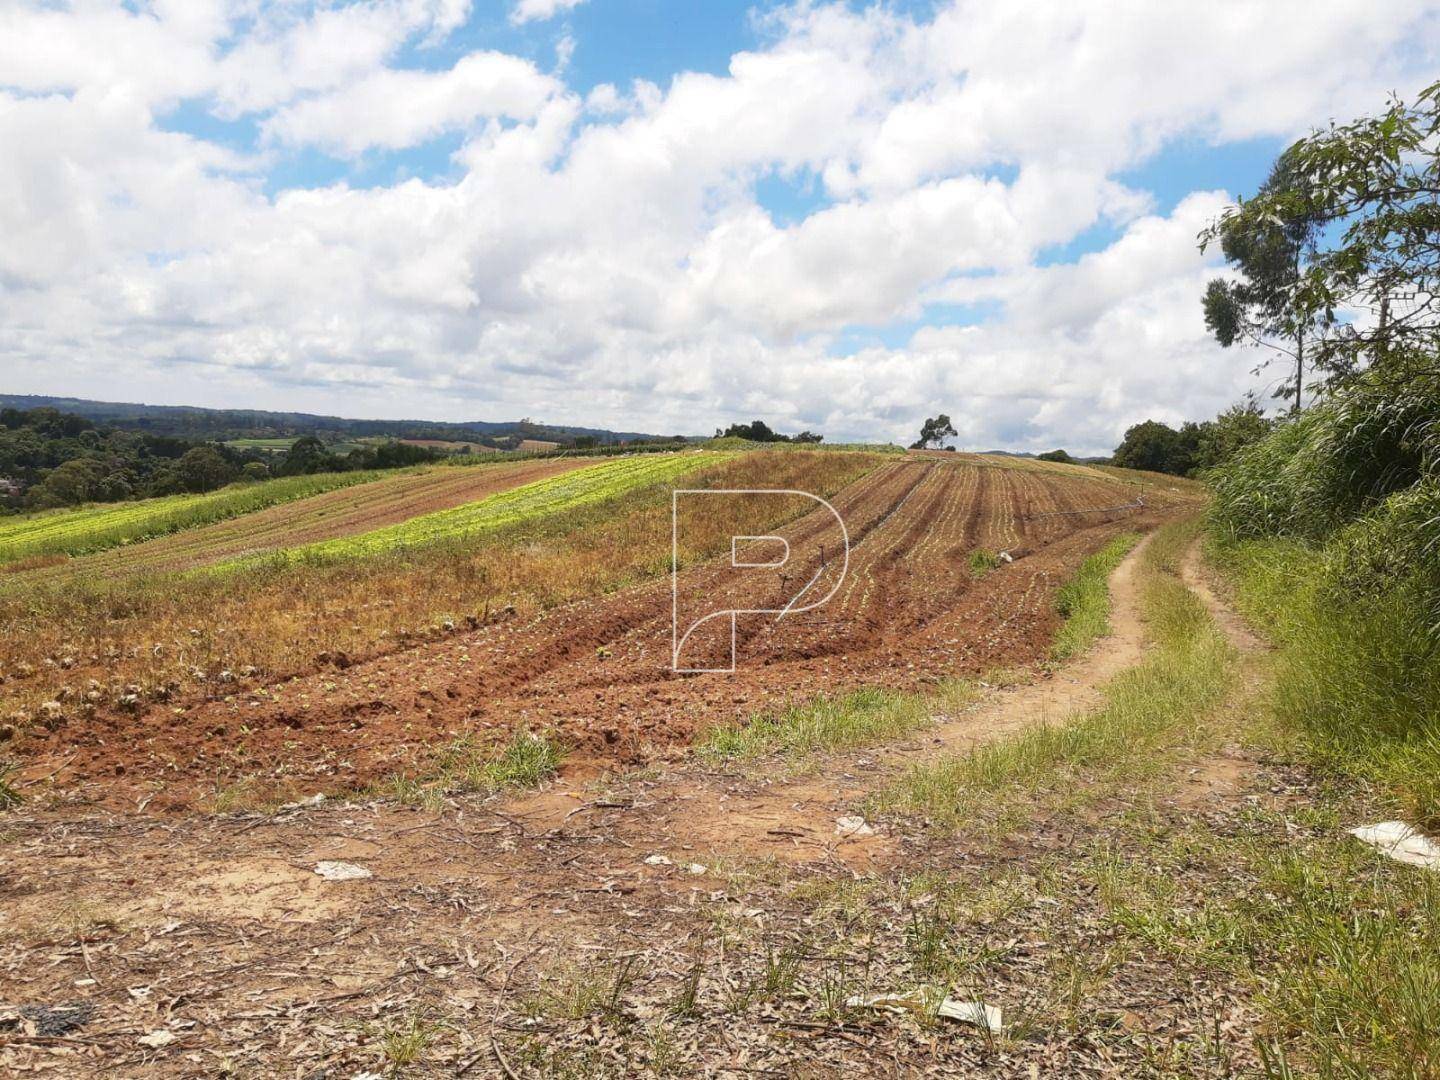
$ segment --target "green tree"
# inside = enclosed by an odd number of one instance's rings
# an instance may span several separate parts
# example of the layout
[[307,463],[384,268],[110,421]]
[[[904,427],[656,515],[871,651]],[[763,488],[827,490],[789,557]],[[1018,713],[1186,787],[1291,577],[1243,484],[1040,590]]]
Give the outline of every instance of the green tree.
[[1275,428],[1274,422],[1266,418],[1258,404],[1252,399],[1246,399],[1221,413],[1213,420],[1200,424],[1195,464],[1199,468],[1214,468],[1227,462],[1243,449],[1260,441]]
[[[1215,278],[1208,283],[1202,303],[1207,327],[1224,348],[1243,342],[1291,357],[1295,365],[1294,383],[1282,383],[1275,396],[1293,399],[1292,411],[1298,412],[1302,404],[1307,345],[1324,323],[1302,315],[1293,304],[1308,263],[1315,257],[1317,241],[1328,215],[1323,203],[1312,193],[1309,175],[1293,147],[1281,154],[1255,199],[1227,215],[1201,235],[1202,251],[1217,238],[1227,263],[1241,274],[1238,278]],[[1247,212],[1247,206],[1266,206],[1265,212]]]
[[175,465],[175,473],[182,490],[197,493],[211,491],[233,481],[238,472],[214,446],[202,445],[187,450]]
[[[1395,97],[1381,114],[1315,132],[1285,152],[1290,169],[1305,178],[1307,203],[1326,220],[1345,226],[1325,232],[1283,299],[1281,313],[1286,326],[1318,326],[1325,331],[1307,357],[1328,383],[1353,381],[1363,370],[1377,370],[1383,380],[1399,383],[1440,372],[1440,167],[1440,82],[1422,91],[1412,105]],[[1262,191],[1256,198],[1230,208],[1200,236],[1203,245],[1233,229],[1243,231],[1292,212],[1293,199],[1282,191]]]
[[1074,463],[1074,458],[1062,449],[1057,449],[1050,451],[1041,453],[1037,455],[1037,459],[1042,461],[1062,463]]
[[787,437],[774,431],[761,420],[756,420],[748,424],[733,424],[722,432],[717,430],[716,437],[734,437],[759,442],[779,442],[790,441]]
[[912,445],[912,449],[923,449],[933,445],[938,446],[942,445],[945,438],[957,436],[957,432],[947,414],[940,414],[936,417],[926,419],[923,423],[919,438],[916,443]]
[[269,478],[271,474],[267,465],[258,461],[249,461],[241,468],[241,478],[247,481],[261,481]]
[[28,502],[38,508],[44,508],[74,505],[99,499],[107,470],[99,460],[88,458],[75,458],[64,462],[49,471],[40,482],[29,491]]
[[1151,420],[1132,426],[1126,431],[1122,442],[1112,457],[1112,464],[1121,467],[1180,475],[1187,475],[1195,466],[1201,431],[1200,425],[1187,422],[1178,431],[1161,422]]
[[295,441],[287,452],[275,471],[280,475],[299,475],[337,470],[338,460],[328,452],[323,441],[313,436],[306,436]]

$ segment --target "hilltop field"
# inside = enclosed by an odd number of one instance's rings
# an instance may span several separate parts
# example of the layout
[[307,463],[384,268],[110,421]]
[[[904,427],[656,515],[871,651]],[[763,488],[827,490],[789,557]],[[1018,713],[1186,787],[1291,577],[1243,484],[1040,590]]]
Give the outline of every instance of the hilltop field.
[[[12,630],[0,646],[7,747],[46,798],[160,810],[262,805],[317,793],[356,793],[424,772],[458,739],[498,749],[519,730],[545,735],[569,751],[571,770],[639,764],[687,745],[710,727],[780,710],[815,695],[871,687],[907,689],[1043,660],[1059,621],[1054,594],[1081,561],[1122,532],[1144,530],[1194,498],[1192,486],[1172,478],[970,454],[728,449],[596,459],[565,457],[275,481],[203,495],[37,515],[0,524],[0,616]],[[674,488],[795,488],[829,499],[847,524],[853,553],[835,599],[777,634],[766,616],[740,619],[740,670],[733,676],[677,677],[670,672],[670,488]],[[744,575],[743,588],[776,592],[820,572],[813,597],[832,584],[841,535],[829,514],[793,499],[752,495],[685,526],[679,594],[705,598],[727,590],[729,536],[780,532],[793,552],[784,573]],[[735,607],[769,606],[756,596]]]

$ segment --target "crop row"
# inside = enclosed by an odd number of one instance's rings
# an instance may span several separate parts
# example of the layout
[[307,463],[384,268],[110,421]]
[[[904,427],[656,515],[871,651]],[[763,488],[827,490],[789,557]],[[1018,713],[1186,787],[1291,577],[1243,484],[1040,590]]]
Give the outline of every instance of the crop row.
[[496,530],[511,525],[614,498],[642,487],[671,481],[699,467],[727,461],[733,454],[693,451],[686,453],[615,458],[508,490],[458,507],[437,511],[369,532],[289,548],[268,555],[221,563],[216,569],[231,568],[265,559],[302,560],[361,557]]
[[392,474],[369,471],[291,477],[229,486],[208,494],[180,495],[0,519],[0,563],[49,555],[81,555],[148,539],[254,512],[271,506],[370,481]]

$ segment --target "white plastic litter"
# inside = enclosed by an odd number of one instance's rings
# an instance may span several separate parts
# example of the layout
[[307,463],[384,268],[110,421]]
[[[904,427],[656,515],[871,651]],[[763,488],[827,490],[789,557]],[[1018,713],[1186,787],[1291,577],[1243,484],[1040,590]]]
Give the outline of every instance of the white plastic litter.
[[702,875],[706,873],[708,869],[705,865],[697,863],[691,863],[686,866],[686,870],[693,875]]
[[333,881],[346,881],[373,878],[373,872],[367,868],[351,863],[339,861],[322,861],[317,863],[314,869],[315,873],[326,880]]
[[841,816],[836,821],[836,834],[840,837],[861,837],[873,835],[875,831],[861,816]]
[[326,798],[325,793],[317,793],[294,802],[284,804],[278,809],[282,812],[315,807],[322,805]]
[[1003,1028],[1003,1013],[1000,1008],[976,1001],[961,1001],[947,997],[937,1011],[938,1015],[965,1023],[969,1023],[995,1033],[1000,1033]]
[[176,1037],[172,1032],[161,1029],[140,1037],[137,1040],[140,1044],[153,1049],[160,1049],[175,1041]]
[[657,853],[649,856],[644,859],[645,864],[653,866],[666,866],[673,865],[672,860],[665,856]]
[[[970,1024],[995,1033],[1003,1031],[1003,1013],[1000,1008],[976,1001],[963,1001],[946,996],[935,1011],[938,1016]],[[936,992],[923,986],[912,991],[853,996],[847,999],[846,1006],[858,1008],[864,1007],[927,1012]]]
[[1440,845],[1401,821],[1388,821],[1349,830],[1351,835],[1376,848],[1389,857],[1403,863],[1440,871]]

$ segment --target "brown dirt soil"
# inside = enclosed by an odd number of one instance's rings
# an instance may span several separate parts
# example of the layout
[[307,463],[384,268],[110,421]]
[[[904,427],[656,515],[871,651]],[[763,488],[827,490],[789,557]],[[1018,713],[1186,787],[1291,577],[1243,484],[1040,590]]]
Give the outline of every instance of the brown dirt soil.
[[[43,775],[74,796],[160,810],[191,806],[238,782],[260,782],[284,792],[345,792],[417,766],[453,738],[471,731],[497,743],[517,727],[553,731],[574,750],[569,768],[582,774],[604,763],[637,764],[685,744],[706,727],[774,710],[816,694],[864,686],[902,687],[1032,664],[1044,657],[1057,623],[1052,594],[1086,556],[1122,530],[1147,530],[1159,519],[1154,508],[1090,514],[1088,507],[1115,505],[1117,484],[1035,470],[987,469],[924,459],[887,464],[841,492],[833,501],[851,536],[848,573],[840,581],[840,535],[831,515],[820,509],[784,529],[793,557],[783,572],[735,572],[724,559],[690,568],[681,575],[677,593],[709,605],[779,609],[813,576],[812,597],[839,588],[827,606],[777,622],[770,616],[742,616],[737,622],[739,669],[733,674],[677,675],[670,671],[672,587],[664,580],[510,623],[495,623],[346,667],[321,666],[315,673],[274,686],[235,686],[227,698],[143,706],[136,714],[108,710],[48,732],[36,728],[18,743],[30,777]],[[1014,561],[978,578],[967,555],[978,548],[1011,552]]]
[[[664,1026],[670,994],[717,925],[723,925],[721,969],[707,972],[697,1028],[705,1046],[685,1049],[686,1060],[709,1075],[1133,1075],[1149,1060],[1147,1047],[1083,1026],[1073,1038],[992,1047],[983,1036],[952,1025],[903,1042],[884,1021],[788,1022],[775,1005],[740,1019],[720,1007],[728,962],[740,979],[750,938],[761,961],[803,934],[818,910],[794,891],[812,884],[838,895],[865,870],[872,889],[921,855],[888,836],[840,838],[834,827],[851,794],[882,781],[900,763],[954,750],[1089,700],[1099,682],[1134,663],[1144,645],[1134,608],[1133,553],[1112,578],[1115,633],[1057,676],[1004,692],[898,746],[827,756],[799,780],[708,773],[694,763],[658,778],[624,777],[609,788],[564,786],[509,801],[461,798],[439,814],[382,802],[288,808],[273,816],[153,816],[59,809],[11,814],[0,830],[0,981],[10,1004],[76,1002],[94,1010],[80,1027],[57,1034],[0,1031],[0,1068],[57,1076],[195,1076],[234,1066],[243,1075],[347,1075],[386,1070],[381,1033],[416,1015],[441,1022],[414,1075],[508,1077],[546,1073],[513,1063],[531,1036],[594,1049],[599,1056],[577,1075],[638,1075],[618,1054],[611,1020],[562,1023],[526,1012],[548,973],[634,954],[644,961],[626,1023]],[[1118,987],[1129,1031],[1163,1030],[1169,1039],[1194,1037],[1184,989],[1176,997],[1161,971],[1152,981]],[[1039,902],[1002,919],[996,932],[1036,938],[1057,934],[1075,915],[1058,909],[1056,926],[1036,921],[1050,909]],[[988,995],[1019,996],[1046,954],[1021,945],[1016,964],[987,988]],[[1234,769],[1210,767],[1191,787],[1236,802],[1248,784]],[[312,872],[319,859],[359,862],[374,875],[366,880],[328,883]],[[1075,822],[1054,821],[1033,839],[1041,853],[1076,843]],[[881,945],[874,962],[881,981],[894,977]]]
[[278,505],[265,510],[167,536],[49,565],[16,577],[26,583],[81,574],[103,576],[131,573],[176,571],[295,546],[367,532],[429,513],[463,505],[522,485],[594,464],[594,460],[572,458],[489,465],[438,467],[417,475],[405,473]]

